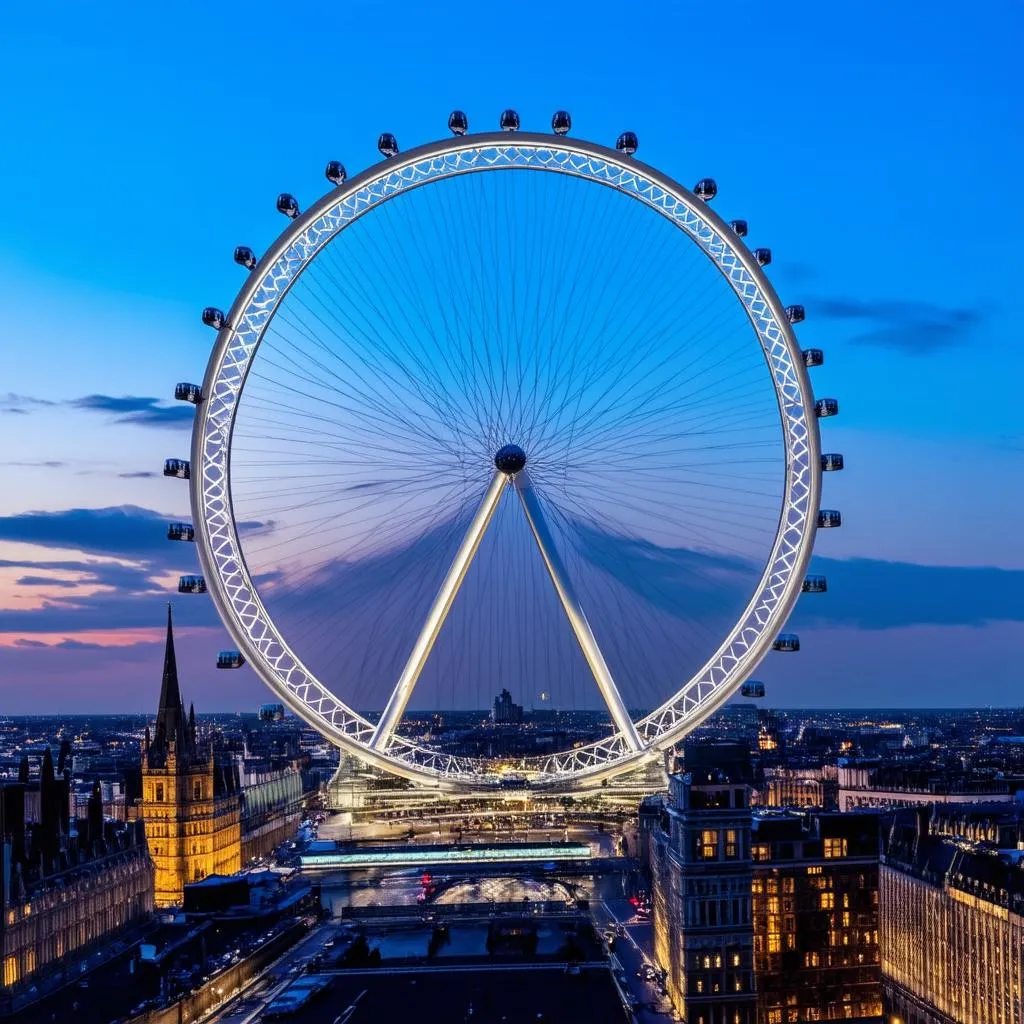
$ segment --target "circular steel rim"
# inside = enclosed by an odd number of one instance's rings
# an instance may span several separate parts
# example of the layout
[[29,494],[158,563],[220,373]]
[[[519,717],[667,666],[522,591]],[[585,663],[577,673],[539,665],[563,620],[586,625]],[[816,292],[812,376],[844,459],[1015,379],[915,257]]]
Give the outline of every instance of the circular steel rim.
[[221,619],[264,683],[306,722],[341,748],[386,771],[443,788],[493,786],[498,779],[487,761],[442,754],[394,735],[383,752],[367,747],[375,727],[319,682],[277,632],[250,579],[238,538],[231,506],[230,449],[235,414],[249,368],[263,334],[290,287],[325,244],[361,216],[404,191],[461,174],[520,168],[575,175],[615,189],[649,206],[685,231],[726,278],[745,310],[762,347],[778,401],[786,459],[785,483],[778,532],[759,584],[735,626],[706,664],[662,705],[635,724],[645,747],[633,752],[618,733],[579,749],[524,760],[516,767],[540,786],[585,778],[595,783],[652,759],[698,725],[735,692],[766,653],[796,602],[813,547],[820,488],[820,443],[811,387],[800,349],[781,303],[758,263],[727,226],[704,202],[660,172],[606,147],[560,136],[496,133],[461,136],[428,144],[374,166],[331,192],[289,225],[260,261],[237,296],[210,356],[193,433],[190,491],[200,560]]

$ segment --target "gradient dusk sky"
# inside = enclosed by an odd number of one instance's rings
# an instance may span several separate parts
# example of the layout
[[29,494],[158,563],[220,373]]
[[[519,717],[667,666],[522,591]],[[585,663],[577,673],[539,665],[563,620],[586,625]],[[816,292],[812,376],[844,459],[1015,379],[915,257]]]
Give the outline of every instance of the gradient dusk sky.
[[[825,505],[843,510],[844,526],[819,538],[831,592],[792,616],[804,648],[796,658],[768,658],[760,671],[775,706],[1021,705],[1024,634],[1024,346],[1019,313],[1024,205],[1021,196],[1024,7],[1008,0],[971,9],[960,3],[687,2],[648,8],[599,3],[281,5],[255,3],[21,4],[6,11],[0,41],[4,215],[0,222],[0,430],[5,486],[0,487],[0,713],[152,711],[158,693],[163,606],[194,555],[164,541],[164,521],[188,515],[187,487],[159,474],[164,457],[188,455],[191,409],[171,402],[175,381],[201,380],[214,335],[198,321],[203,305],[228,306],[242,279],[230,256],[236,243],[261,251],[283,227],[273,199],[286,189],[307,205],[326,190],[321,168],[334,157],[354,170],[377,160],[377,134],[391,130],[406,147],[442,136],[450,109],[463,108],[477,129],[516,107],[526,128],[545,130],[556,107],[572,111],[574,135],[611,143],[624,128],[639,133],[643,159],[686,184],[712,174],[719,185],[718,213],[750,221],[752,243],[773,248],[771,276],[784,301],[807,307],[801,341],[827,350],[814,390],[842,401],[825,449],[845,453],[848,469],[827,479]],[[208,600],[174,598],[183,689],[201,711],[250,709],[270,695],[251,672],[217,673],[216,650],[231,645]]]

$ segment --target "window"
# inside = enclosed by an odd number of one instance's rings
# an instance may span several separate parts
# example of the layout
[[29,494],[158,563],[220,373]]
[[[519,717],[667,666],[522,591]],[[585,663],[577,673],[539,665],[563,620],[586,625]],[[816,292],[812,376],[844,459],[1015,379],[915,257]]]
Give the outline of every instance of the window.
[[740,966],[741,962],[741,957],[740,953],[736,952],[731,955],[731,964],[734,968]]
[[819,894],[819,909],[828,910],[834,909],[835,903],[834,892],[824,891]]
[[782,1012],[781,1008],[777,1008],[768,1010],[768,1024],[782,1024]]
[[822,872],[822,867],[818,865],[807,866],[807,875],[820,875]]
[[736,859],[738,856],[738,845],[737,832],[734,830],[726,830],[725,855],[725,859]]
[[702,859],[709,860],[717,859],[718,851],[718,835],[717,831],[711,830],[702,830],[700,834],[700,855]]
[[847,855],[848,843],[846,838],[826,838],[824,841],[824,858],[829,859],[844,857]]
[[200,780],[195,780],[193,786],[193,798],[197,800],[201,798],[202,794],[202,785]]
[[163,783],[156,783],[155,786],[155,796],[154,798],[156,802],[164,802],[164,787]]
[[752,845],[752,857],[755,862],[764,862],[770,860],[770,844],[760,843]]

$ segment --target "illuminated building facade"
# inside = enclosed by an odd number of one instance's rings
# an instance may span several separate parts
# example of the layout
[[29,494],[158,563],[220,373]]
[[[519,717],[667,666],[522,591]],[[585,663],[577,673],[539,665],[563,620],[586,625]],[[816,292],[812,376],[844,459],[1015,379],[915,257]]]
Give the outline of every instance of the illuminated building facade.
[[[57,961],[88,949],[130,926],[142,923],[153,910],[153,871],[140,825],[133,824],[104,823],[100,795],[93,794],[86,819],[73,823],[69,831],[61,830],[59,815],[28,826],[25,819],[25,785],[13,784],[0,787],[0,957],[3,991],[27,981],[39,973],[55,967]],[[44,793],[49,781],[44,767],[42,783]]]
[[[688,744],[684,758],[685,773],[670,776],[668,800],[661,809],[659,825],[648,824],[646,831],[649,846],[655,955],[666,974],[666,986],[673,1003],[688,1024],[756,1024],[753,964],[753,934],[751,912],[751,853],[750,766],[748,750],[740,743]],[[653,806],[644,805],[649,820]]]
[[150,852],[155,868],[155,899],[157,907],[180,905],[186,882],[195,882],[211,874],[232,874],[241,868],[241,809],[236,777],[231,765],[218,764],[212,749],[200,750],[193,711],[186,717],[178,683],[170,609],[168,609],[167,636],[159,708],[152,740],[148,731],[142,755],[142,813]]
[[759,1024],[789,1024],[818,1020],[874,1020],[882,1013],[879,947],[879,863],[878,818],[876,814],[794,813],[755,815],[752,829],[754,954]]
[[885,843],[880,872],[881,908],[881,951],[886,1007],[891,1019],[908,1024],[1020,1024],[1024,1021],[1024,836],[1018,824],[1015,836],[999,835],[1003,830],[996,828],[997,839],[976,842],[942,833],[954,822],[945,819],[937,806],[898,813]]

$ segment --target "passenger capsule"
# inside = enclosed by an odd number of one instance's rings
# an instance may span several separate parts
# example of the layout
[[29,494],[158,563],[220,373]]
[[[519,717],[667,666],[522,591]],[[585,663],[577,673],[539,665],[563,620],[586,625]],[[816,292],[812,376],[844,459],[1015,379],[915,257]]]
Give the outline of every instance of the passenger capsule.
[[254,268],[257,262],[256,256],[253,250],[247,246],[239,246],[235,248],[233,256],[235,262],[241,266],[250,270]]
[[821,471],[830,472],[840,471],[844,469],[844,458],[842,454],[838,453],[823,453],[821,456]]
[[163,473],[164,477],[172,477],[186,480],[190,479],[190,463],[188,460],[176,459],[167,459],[164,464]]
[[180,577],[178,583],[178,592],[185,594],[205,594],[207,589],[204,577],[197,575],[186,575]]
[[764,266],[769,265],[772,260],[772,254],[770,248],[758,248],[753,250],[752,254],[759,265]]
[[797,324],[805,321],[805,308],[801,305],[790,305],[785,308],[786,315],[791,324]]
[[244,658],[240,652],[236,650],[219,651],[216,668],[221,669],[236,669],[242,667],[245,663]]
[[837,400],[832,398],[823,398],[817,400],[815,404],[815,410],[818,417],[823,418],[837,415],[839,411],[839,404]]
[[394,135],[390,133],[383,133],[379,136],[377,145],[379,150],[384,157],[388,158],[396,156],[400,150],[396,139]]
[[802,593],[822,593],[827,592],[827,578],[823,575],[807,575],[802,584]]
[[205,325],[217,330],[222,329],[227,323],[225,315],[221,310],[215,307],[205,307],[202,312],[201,317],[202,321]]
[[448,125],[449,129],[454,135],[459,136],[465,135],[468,130],[468,119],[466,114],[460,110],[453,110],[448,119]]
[[758,681],[746,681],[741,688],[741,695],[750,698],[763,698],[765,695],[765,683]]
[[295,197],[288,193],[281,193],[278,197],[276,203],[277,211],[292,219],[299,217],[300,209],[298,203]]
[[620,134],[616,143],[616,148],[626,155],[634,155],[638,148],[638,139],[636,134],[631,131],[627,131]]
[[509,132],[519,131],[520,125],[520,119],[518,113],[512,109],[508,109],[503,111],[500,117],[500,127],[502,131]]
[[809,368],[817,367],[823,365],[824,361],[824,354],[823,350],[815,348],[811,348],[802,351],[802,355],[805,366]]
[[551,124],[552,130],[556,135],[563,136],[567,134],[571,129],[571,117],[568,111],[560,110],[553,115]]
[[168,540],[174,541],[193,542],[195,538],[194,527],[190,524],[178,522],[173,522],[168,524],[167,533]]
[[746,220],[739,219],[730,221],[729,226],[736,235],[740,237],[745,237],[748,233],[748,225]]
[[784,633],[778,635],[772,645],[773,651],[788,652],[796,652],[800,650],[800,641],[798,635],[794,634]]
[[334,185],[339,186],[345,183],[347,179],[347,172],[345,167],[340,161],[334,160],[330,160],[326,166],[325,171],[325,177]]
[[704,178],[699,181],[694,188],[694,194],[704,202],[708,202],[715,198],[718,190],[716,182],[711,178]]
[[174,396],[176,400],[188,402],[192,404],[198,404],[201,399],[201,387],[195,384],[182,382],[175,385]]
[[842,524],[842,517],[840,511],[836,510],[823,509],[818,511],[817,522],[818,528],[824,529],[829,528],[839,528]]

